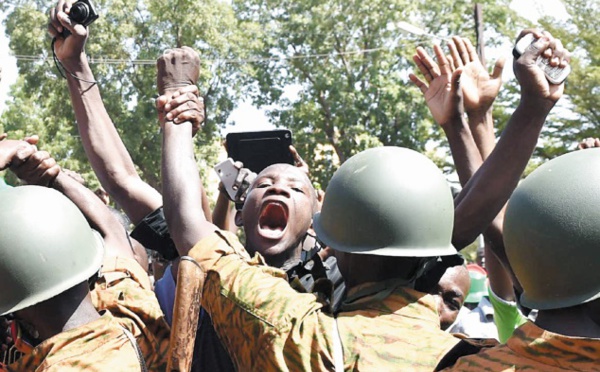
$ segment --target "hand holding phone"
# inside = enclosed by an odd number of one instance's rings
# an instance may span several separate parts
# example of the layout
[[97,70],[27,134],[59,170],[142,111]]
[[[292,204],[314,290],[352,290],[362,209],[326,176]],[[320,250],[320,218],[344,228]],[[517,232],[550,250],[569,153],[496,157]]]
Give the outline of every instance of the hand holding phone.
[[253,172],[246,168],[244,168],[242,162],[235,162],[230,158],[229,158],[215,166],[215,170],[219,176],[229,198],[236,203],[244,203],[249,188],[257,175]]
[[[568,64],[566,67],[555,66],[551,66],[549,59],[542,56],[539,56],[536,61],[536,65],[543,71],[547,80],[552,84],[559,85],[565,80],[572,70]],[[533,34],[529,33],[522,37],[516,44],[513,50],[513,55],[515,59],[518,59],[527,49],[532,44],[537,41],[537,40]]]

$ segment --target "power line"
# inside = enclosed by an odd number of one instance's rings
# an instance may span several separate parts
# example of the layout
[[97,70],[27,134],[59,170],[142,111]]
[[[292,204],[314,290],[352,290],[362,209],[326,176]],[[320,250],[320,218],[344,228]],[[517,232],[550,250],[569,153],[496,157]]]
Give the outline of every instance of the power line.
[[[397,42],[400,40],[416,42],[434,38],[440,40],[444,40],[444,38],[428,34],[418,34],[419,38],[405,38],[399,37],[394,40],[395,45],[349,51],[325,53],[297,55],[274,57],[258,57],[243,59],[220,59],[208,60],[208,62],[223,64],[243,64],[252,63],[275,62],[290,60],[309,59],[323,59],[341,56],[349,56],[369,54],[380,51],[392,51],[399,47]],[[91,64],[100,64],[109,65],[126,64],[143,66],[150,65],[155,66],[156,60],[138,59],[118,59],[90,56],[87,61]],[[50,61],[52,57],[40,55],[38,56],[28,55],[13,55],[17,60],[28,61]]]

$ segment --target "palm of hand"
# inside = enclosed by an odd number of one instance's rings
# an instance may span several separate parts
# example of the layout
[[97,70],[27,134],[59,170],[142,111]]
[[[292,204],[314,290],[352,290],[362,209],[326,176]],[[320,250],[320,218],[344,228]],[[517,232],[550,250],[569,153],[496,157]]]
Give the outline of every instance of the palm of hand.
[[461,86],[464,99],[464,105],[465,109],[468,113],[477,112],[486,112],[490,108],[499,92],[502,83],[500,78],[492,78],[478,60],[477,61],[467,63],[464,67],[463,73],[461,77]]
[[437,77],[431,82],[425,94],[425,99],[428,106],[435,121],[441,125],[448,123],[453,113],[451,102],[452,98],[450,75],[445,74]]

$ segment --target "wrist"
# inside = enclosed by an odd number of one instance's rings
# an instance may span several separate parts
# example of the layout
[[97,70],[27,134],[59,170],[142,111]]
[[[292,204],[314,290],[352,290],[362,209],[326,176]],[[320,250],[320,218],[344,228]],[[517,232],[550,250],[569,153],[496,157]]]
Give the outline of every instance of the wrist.
[[487,119],[492,116],[492,108],[490,105],[490,107],[486,109],[482,109],[470,110],[466,111],[469,122],[482,123],[487,122]]
[[463,115],[459,115],[449,119],[449,120],[444,123],[440,125],[446,133],[451,132],[457,132],[462,130],[467,129],[467,124],[465,120]]
[[532,115],[547,116],[556,103],[555,101],[537,96],[527,94],[523,94],[522,93],[518,108],[524,109],[531,113]]

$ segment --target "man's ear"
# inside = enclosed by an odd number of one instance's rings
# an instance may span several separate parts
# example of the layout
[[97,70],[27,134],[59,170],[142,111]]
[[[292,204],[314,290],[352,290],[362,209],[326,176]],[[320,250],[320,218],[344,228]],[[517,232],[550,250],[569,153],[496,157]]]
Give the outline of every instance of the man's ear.
[[234,218],[236,226],[239,227],[243,227],[242,211],[240,210],[236,210],[236,213]]

